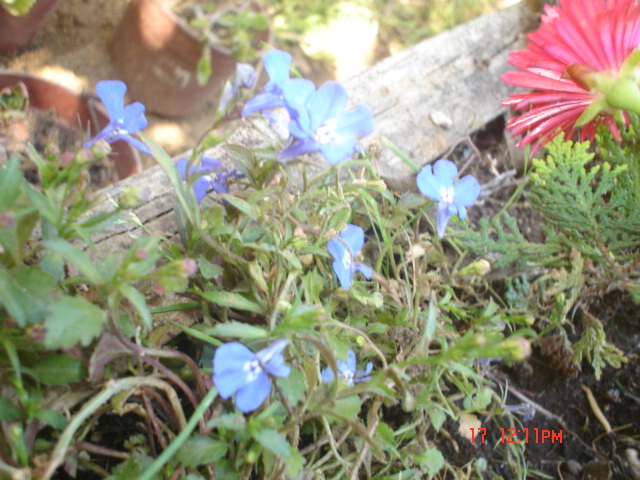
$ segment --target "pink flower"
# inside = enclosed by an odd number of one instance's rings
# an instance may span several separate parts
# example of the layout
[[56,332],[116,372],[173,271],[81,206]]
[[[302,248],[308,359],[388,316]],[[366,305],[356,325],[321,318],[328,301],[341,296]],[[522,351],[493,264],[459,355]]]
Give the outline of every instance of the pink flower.
[[640,9],[635,0],[560,0],[560,7],[546,5],[540,28],[528,36],[527,49],[510,52],[510,64],[520,70],[507,72],[502,78],[504,82],[529,89],[529,92],[514,94],[502,104],[524,113],[507,122],[513,136],[525,134],[518,144],[518,148],[533,143],[534,150],[547,143],[561,132],[570,139],[580,126],[580,140],[592,139],[599,125],[606,124],[617,141],[622,140],[614,119],[628,120],[624,110],[640,113],[640,92],[638,88],[636,67],[640,61],[640,52],[632,53],[640,41]]

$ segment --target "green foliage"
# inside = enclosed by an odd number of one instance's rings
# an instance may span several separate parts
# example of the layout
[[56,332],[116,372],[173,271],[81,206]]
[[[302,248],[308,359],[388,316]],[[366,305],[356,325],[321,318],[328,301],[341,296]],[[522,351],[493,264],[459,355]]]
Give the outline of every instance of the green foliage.
[[11,15],[18,16],[22,16],[27,14],[30,10],[37,0],[0,0],[0,6],[5,8]]
[[[552,328],[564,322],[575,305],[588,304],[593,301],[594,293],[609,290],[614,287],[629,290],[632,298],[637,299],[637,266],[640,258],[640,204],[638,195],[640,182],[640,145],[636,134],[639,130],[639,118],[631,114],[631,123],[623,132],[623,142],[618,142],[603,129],[598,136],[597,159],[588,142],[576,143],[557,138],[548,145],[548,153],[545,159],[534,159],[530,195],[531,205],[544,215],[545,223],[541,227],[545,234],[545,243],[530,243],[519,232],[516,219],[505,213],[489,222],[481,220],[479,233],[468,232],[464,237],[472,251],[494,259],[493,268],[501,268],[516,265],[529,271],[529,279],[534,277],[532,285],[524,274],[520,279],[508,279],[507,302],[518,311],[531,311],[547,320]],[[607,364],[617,368],[626,360],[618,349],[607,342],[602,323],[586,311],[587,320],[581,338],[573,344],[573,361],[578,364],[584,357],[592,364],[597,379]]]

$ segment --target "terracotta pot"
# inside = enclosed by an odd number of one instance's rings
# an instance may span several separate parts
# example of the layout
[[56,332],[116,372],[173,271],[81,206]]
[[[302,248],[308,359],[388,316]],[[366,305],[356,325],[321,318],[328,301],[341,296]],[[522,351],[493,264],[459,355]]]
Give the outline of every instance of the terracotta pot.
[[[89,96],[77,94],[52,82],[36,76],[9,72],[0,72],[0,90],[21,82],[25,85],[29,94],[29,108],[44,110],[54,109],[60,121],[70,128],[82,128],[84,132],[89,131],[91,136],[96,134],[111,121],[108,114],[99,100]],[[136,149],[124,141],[119,141],[112,144],[113,158],[115,165],[111,179],[114,183],[142,171],[142,162]]]
[[183,116],[194,112],[212,98],[236,70],[236,62],[229,50],[221,46],[210,45],[212,73],[207,84],[203,86],[198,85],[196,78],[197,65],[202,53],[202,45],[196,32],[166,6],[162,0],[132,0],[126,10],[110,47],[110,51],[115,69],[120,79],[127,84],[128,92],[132,99],[139,101],[150,111],[169,116]]
[[24,47],[31,43],[35,36],[51,15],[60,0],[38,0],[27,14],[23,16],[13,16],[4,8],[0,6],[0,52],[5,52]]

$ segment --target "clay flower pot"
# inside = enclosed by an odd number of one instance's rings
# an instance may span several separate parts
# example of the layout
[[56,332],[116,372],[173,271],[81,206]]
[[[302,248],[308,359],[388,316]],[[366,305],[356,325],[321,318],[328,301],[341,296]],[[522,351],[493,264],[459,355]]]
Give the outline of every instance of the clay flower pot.
[[32,7],[26,15],[20,16],[11,15],[6,9],[0,6],[0,52],[5,52],[24,47],[31,43],[35,36],[51,15],[60,0],[38,0]]
[[[111,121],[100,101],[91,97],[77,94],[54,83],[36,76],[18,73],[6,72],[0,72],[0,90],[20,82],[25,85],[29,96],[29,108],[43,110],[55,110],[58,118],[64,125],[75,129],[82,128],[83,132],[89,132],[92,137]],[[129,144],[123,141],[112,144],[113,158],[115,166],[110,180],[114,183],[142,171],[142,163],[138,152]]]
[[215,94],[236,70],[236,61],[226,47],[210,45],[212,73],[206,85],[200,86],[196,80],[197,65],[202,53],[202,44],[196,32],[166,6],[162,0],[132,0],[126,10],[110,47],[110,51],[115,69],[120,79],[126,83],[130,97],[144,104],[147,110],[169,116],[184,116],[194,112]]

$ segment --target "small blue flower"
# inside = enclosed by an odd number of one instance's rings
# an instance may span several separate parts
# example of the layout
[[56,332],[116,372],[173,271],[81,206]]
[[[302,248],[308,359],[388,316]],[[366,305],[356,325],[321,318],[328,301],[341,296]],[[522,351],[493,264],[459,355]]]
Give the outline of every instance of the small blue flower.
[[[223,165],[219,160],[208,157],[203,157],[201,161],[201,166],[190,165],[188,177],[201,174],[193,183],[193,188],[197,203],[200,204],[210,187],[217,193],[229,193],[227,181],[231,177],[239,178],[244,176],[236,170],[227,171]],[[176,166],[180,175],[183,180],[187,180],[186,169],[189,162],[187,158],[182,158],[176,161]]]
[[306,153],[320,152],[330,164],[340,163],[362,149],[356,140],[372,132],[374,125],[371,109],[364,105],[358,105],[355,109],[347,110],[348,94],[345,88],[337,82],[327,81],[314,93],[290,82],[283,85],[283,95],[290,112],[291,120],[289,126],[289,131],[294,140],[278,157],[282,162]]
[[348,290],[352,283],[352,276],[358,271],[362,273],[367,279],[371,278],[372,272],[371,268],[353,260],[359,253],[362,249],[364,244],[364,233],[362,229],[355,225],[350,224],[335,238],[328,241],[328,251],[334,257],[333,268],[343,289]]
[[[338,378],[345,380],[346,385],[350,387],[354,386],[354,384],[368,381],[372,378],[369,375],[373,368],[372,362],[368,362],[364,371],[356,369],[356,358],[355,354],[352,350],[348,350],[347,355],[347,363],[337,359],[338,373]],[[326,383],[332,380],[334,377],[333,371],[328,366],[321,371],[322,381]]]
[[255,354],[245,346],[236,342],[226,343],[216,349],[213,362],[213,381],[221,397],[226,400],[236,392],[235,403],[238,409],[245,413],[255,410],[264,402],[271,390],[271,383],[269,375],[280,377],[288,377],[291,367],[284,365],[283,349],[290,343],[287,339],[279,339],[269,346]]
[[229,103],[238,93],[241,88],[251,88],[255,82],[257,75],[254,69],[251,65],[243,63],[237,63],[236,71],[231,80],[225,83],[225,84],[218,109],[219,112],[224,111]]
[[125,84],[120,81],[101,81],[96,84],[95,91],[102,101],[110,117],[110,122],[105,128],[90,140],[84,144],[84,148],[90,148],[96,142],[103,139],[109,143],[113,143],[119,140],[124,140],[143,152],[150,155],[151,153],[149,149],[145,144],[130,136],[147,127],[147,121],[144,115],[145,107],[139,102],[135,102],[125,107],[124,104],[124,96],[127,89]]
[[279,50],[274,49],[267,52],[263,55],[263,61],[265,69],[270,78],[269,82],[265,85],[263,93],[257,95],[246,103],[242,111],[242,115],[246,116],[252,113],[278,107],[283,106],[284,102],[282,94],[282,87],[289,79],[289,74],[292,58],[290,54]]
[[465,176],[454,185],[453,181],[458,175],[457,168],[454,163],[448,160],[438,160],[433,167],[433,172],[430,165],[425,166],[417,176],[417,185],[423,195],[439,202],[437,218],[437,224],[438,236],[442,238],[451,215],[458,215],[462,221],[466,218],[466,208],[472,205],[479,196],[481,188],[477,180],[471,175]]

